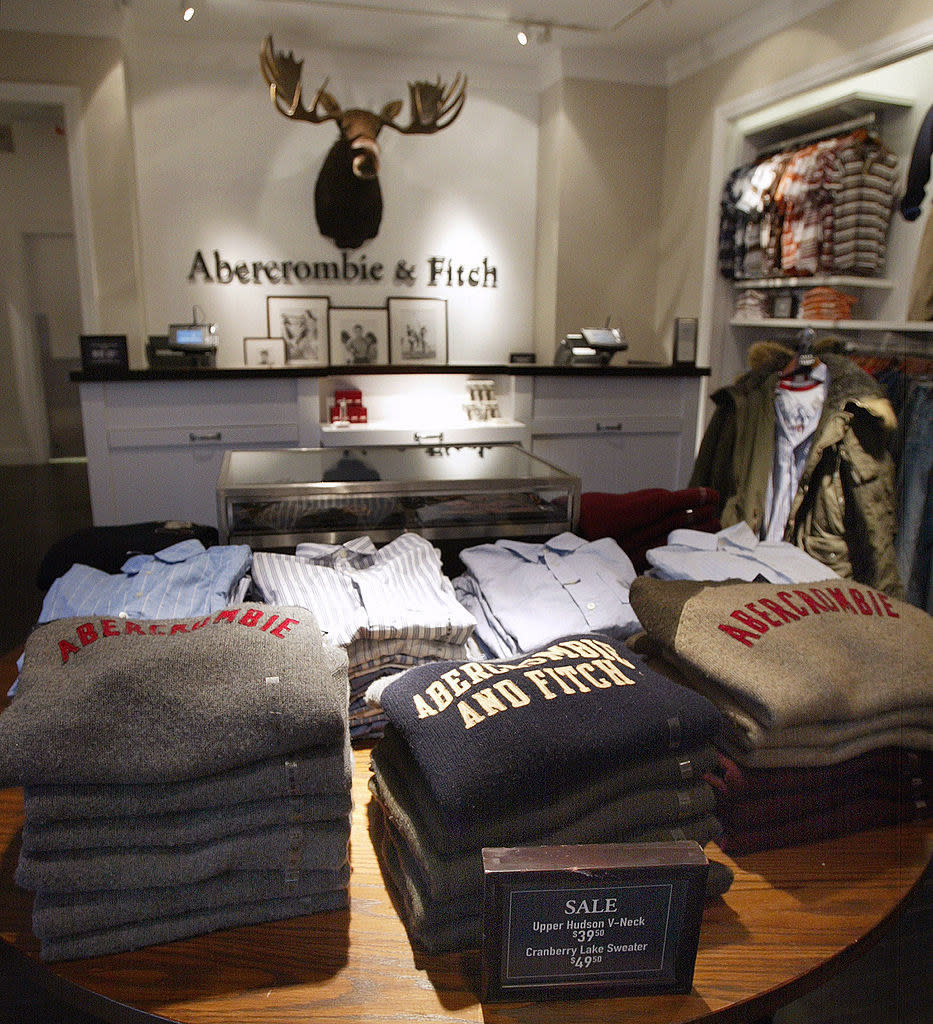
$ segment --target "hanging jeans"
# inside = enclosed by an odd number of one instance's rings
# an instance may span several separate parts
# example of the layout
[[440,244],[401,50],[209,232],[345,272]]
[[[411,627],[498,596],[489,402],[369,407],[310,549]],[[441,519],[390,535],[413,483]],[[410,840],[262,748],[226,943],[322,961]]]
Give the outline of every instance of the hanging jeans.
[[915,381],[910,383],[904,411],[905,438],[899,479],[900,511],[900,528],[897,540],[898,567],[909,603],[933,612],[933,574],[930,569],[933,558],[933,443],[933,383]]

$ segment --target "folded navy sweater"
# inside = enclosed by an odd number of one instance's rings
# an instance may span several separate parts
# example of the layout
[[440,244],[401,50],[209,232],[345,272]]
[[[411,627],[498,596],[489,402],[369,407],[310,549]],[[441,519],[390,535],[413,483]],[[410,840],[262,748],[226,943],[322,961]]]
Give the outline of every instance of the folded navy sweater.
[[622,644],[592,633],[566,638],[513,659],[484,662],[441,662],[413,668],[387,686],[380,697],[385,713],[405,743],[431,797],[447,824],[460,826],[502,810],[522,806],[532,792],[538,801],[583,781],[586,775],[710,743],[720,727],[720,712],[702,695],[657,673]]

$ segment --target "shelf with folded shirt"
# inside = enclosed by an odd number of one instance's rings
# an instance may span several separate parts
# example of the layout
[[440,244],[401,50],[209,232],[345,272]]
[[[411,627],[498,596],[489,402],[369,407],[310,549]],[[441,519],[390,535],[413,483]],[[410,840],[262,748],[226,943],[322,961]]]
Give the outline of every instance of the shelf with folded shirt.
[[876,315],[875,297],[895,287],[895,282],[888,278],[829,274],[809,276],[777,276],[741,279],[732,282],[737,295],[730,326],[745,329],[781,329],[798,331],[807,327],[819,330],[927,335],[933,331],[933,322],[907,321]]
[[849,320],[807,319],[792,317],[762,317],[758,318],[746,317],[733,317],[729,324],[734,327],[756,329],[784,329],[799,330],[806,327],[810,327],[816,330],[832,330],[852,332],[888,332],[902,334],[933,334],[933,321],[882,321],[858,319]]
[[888,278],[838,274],[827,274],[810,276],[773,276],[758,278],[743,278],[732,281],[735,289],[779,289],[810,288],[822,286],[833,287],[853,287],[887,289],[894,288],[894,282]]

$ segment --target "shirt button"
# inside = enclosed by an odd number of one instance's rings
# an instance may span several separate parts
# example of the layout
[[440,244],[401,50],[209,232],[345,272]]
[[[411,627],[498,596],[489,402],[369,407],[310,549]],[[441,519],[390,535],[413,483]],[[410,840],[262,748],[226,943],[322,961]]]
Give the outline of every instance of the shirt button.
[[591,610],[595,609],[596,605],[596,603],[591,601],[587,603],[586,608],[587,606],[587,610]]

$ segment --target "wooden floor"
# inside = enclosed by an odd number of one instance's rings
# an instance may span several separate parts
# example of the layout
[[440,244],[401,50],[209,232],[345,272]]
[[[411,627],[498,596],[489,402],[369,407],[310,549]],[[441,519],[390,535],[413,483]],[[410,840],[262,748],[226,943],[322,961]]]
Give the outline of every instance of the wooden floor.
[[[55,541],[92,523],[85,465],[81,462],[0,468],[0,608],[0,652],[20,646],[38,616],[43,596],[36,583],[36,572],[44,552]],[[933,932],[933,881],[929,879],[891,932],[862,956],[853,969],[846,970],[814,993],[787,1006],[774,1017],[774,1024],[927,1024],[932,1019],[933,973],[929,971],[929,954]],[[0,1024],[93,1024],[91,1019],[42,996],[10,972],[0,957]]]

